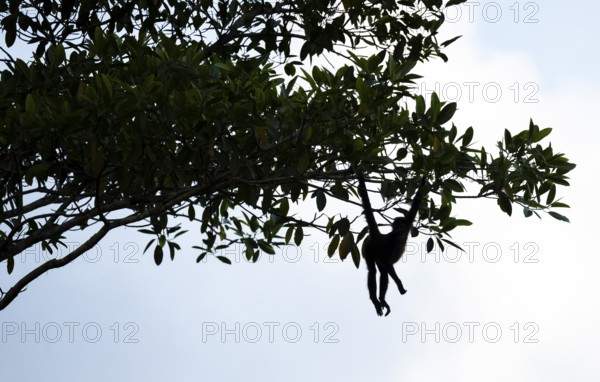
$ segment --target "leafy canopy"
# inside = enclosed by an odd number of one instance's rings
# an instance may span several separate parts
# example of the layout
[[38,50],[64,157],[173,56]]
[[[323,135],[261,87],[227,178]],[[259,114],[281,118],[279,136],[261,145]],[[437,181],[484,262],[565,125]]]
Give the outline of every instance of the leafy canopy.
[[[509,216],[517,205],[527,217],[545,210],[559,220],[568,220],[553,209],[568,206],[557,199],[557,185],[568,185],[566,174],[576,166],[550,146],[540,143],[552,130],[532,123],[516,135],[506,130],[494,152],[473,145],[474,128],[459,129],[450,122],[458,105],[441,101],[435,93],[428,99],[414,95],[415,65],[436,56],[446,61],[442,48],[457,40],[437,41],[445,7],[458,6],[464,0],[378,1],[257,1],[97,0],[93,1],[11,0],[0,3],[0,22],[6,47],[1,46],[0,107],[0,259],[12,273],[18,255],[35,244],[52,253],[74,229],[91,233],[85,243],[62,258],[54,258],[33,269],[6,291],[0,289],[0,309],[6,307],[29,283],[48,270],[64,266],[98,243],[109,231],[130,225],[143,226],[157,265],[180,249],[176,239],[197,222],[201,234],[196,247],[197,260],[240,242],[248,259],[255,261],[261,252],[275,254],[275,247],[293,242],[299,245],[310,228],[326,232],[331,239],[328,254],[360,261],[357,244],[367,233],[362,222],[342,211],[326,213],[326,204],[333,199],[358,205],[355,188],[356,170],[369,174],[385,203],[377,212],[384,218],[396,216],[400,204],[412,197],[421,179],[426,176],[430,192],[413,233],[429,235],[427,250],[450,243],[449,232],[471,222],[452,216],[452,207],[460,197],[492,198]],[[289,212],[292,204],[315,203],[317,213],[310,219]],[[18,57],[22,41],[33,47],[32,57]],[[466,180],[477,187],[466,192]]]

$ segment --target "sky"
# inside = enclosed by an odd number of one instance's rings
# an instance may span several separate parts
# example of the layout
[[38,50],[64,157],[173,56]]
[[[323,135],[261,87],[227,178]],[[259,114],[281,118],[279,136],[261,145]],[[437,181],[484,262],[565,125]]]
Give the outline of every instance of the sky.
[[[541,128],[554,127],[549,137],[555,150],[566,154],[578,167],[572,172],[570,188],[559,188],[559,194],[572,208],[563,212],[571,221],[570,225],[544,215],[542,219],[503,215],[493,200],[460,201],[454,212],[475,224],[454,231],[453,239],[465,248],[464,254],[452,249],[426,254],[423,236],[410,240],[405,256],[395,267],[409,293],[400,296],[392,285],[387,297],[393,311],[385,319],[376,315],[368,297],[364,262],[357,271],[352,262],[326,258],[327,237],[313,232],[299,247],[289,246],[250,265],[238,247],[227,253],[234,263],[228,266],[214,259],[196,265],[196,253],[185,250],[156,268],[150,251],[142,254],[147,238],[130,229],[116,231],[75,263],[42,276],[0,314],[0,381],[134,380],[155,381],[308,381],[342,380],[417,381],[598,381],[600,374],[597,352],[600,315],[598,300],[600,262],[593,240],[599,208],[585,196],[598,187],[597,173],[599,88],[597,26],[600,2],[519,1],[471,2],[446,17],[445,36],[464,35],[447,49],[449,63],[439,61],[417,67],[416,72],[425,76],[417,91],[429,96],[434,88],[446,100],[459,102],[454,122],[461,130],[473,125],[476,143],[491,148],[507,128],[515,133],[527,128],[531,117]],[[36,247],[17,260],[14,276],[0,271],[0,285],[4,286],[48,255]],[[188,249],[199,240],[191,231],[179,245]],[[85,239],[74,235],[69,242],[73,247]],[[361,210],[347,210],[355,217]]]

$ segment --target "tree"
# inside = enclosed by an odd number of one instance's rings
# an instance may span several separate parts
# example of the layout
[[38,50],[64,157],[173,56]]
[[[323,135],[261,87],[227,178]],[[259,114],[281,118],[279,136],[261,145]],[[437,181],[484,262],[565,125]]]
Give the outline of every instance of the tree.
[[[4,67],[0,80],[0,180],[2,203],[0,214],[0,262],[6,263],[8,274],[15,268],[15,257],[35,244],[52,253],[75,229],[90,233],[88,241],[62,258],[53,258],[33,269],[5,291],[0,289],[0,310],[6,307],[21,291],[44,272],[67,265],[98,243],[109,231],[134,224],[151,237],[145,250],[152,249],[158,266],[167,252],[172,260],[180,247],[175,240],[193,223],[199,224],[198,260],[236,243],[243,243],[247,259],[256,261],[261,251],[273,255],[278,245],[302,242],[305,230],[314,229],[327,233],[331,239],[328,255],[350,256],[358,267],[360,257],[357,244],[367,233],[355,216],[322,213],[329,199],[358,204],[355,188],[356,171],[368,172],[386,204],[376,212],[385,218],[414,194],[421,178],[428,177],[431,193],[413,233],[429,235],[427,247],[453,245],[448,232],[471,222],[452,216],[452,206],[462,197],[495,199],[501,210],[510,215],[517,204],[527,217],[544,211],[560,220],[569,221],[552,209],[569,206],[556,199],[557,185],[568,185],[566,174],[575,167],[565,156],[540,143],[552,130],[532,123],[516,135],[506,130],[494,153],[473,145],[474,128],[459,129],[450,121],[458,105],[441,101],[435,93],[427,100],[413,93],[411,86],[419,76],[413,72],[417,63],[436,57],[447,60],[442,50],[458,37],[439,43],[437,33],[444,20],[443,10],[466,0],[339,1],[257,1],[97,0],[93,1],[11,0],[0,3],[0,17],[6,48],[0,46]],[[319,212],[310,220],[290,214],[290,203],[314,202]],[[32,44],[35,53],[25,60],[17,57],[16,41]],[[466,180],[477,186],[465,188]]]

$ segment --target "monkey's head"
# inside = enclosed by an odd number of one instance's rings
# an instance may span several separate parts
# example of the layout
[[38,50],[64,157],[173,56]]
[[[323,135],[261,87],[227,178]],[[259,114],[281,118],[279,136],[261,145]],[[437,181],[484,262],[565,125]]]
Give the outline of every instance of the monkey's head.
[[410,224],[405,217],[397,217],[399,218],[395,218],[392,224],[392,231],[395,232],[400,232],[405,231],[410,228]]

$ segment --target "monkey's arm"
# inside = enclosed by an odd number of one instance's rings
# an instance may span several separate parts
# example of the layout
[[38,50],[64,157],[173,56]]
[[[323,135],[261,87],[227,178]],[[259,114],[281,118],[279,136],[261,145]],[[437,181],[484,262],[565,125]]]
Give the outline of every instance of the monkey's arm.
[[411,204],[411,207],[406,216],[407,221],[411,224],[412,224],[415,218],[419,208],[424,192],[424,190],[426,182],[426,178],[421,179],[421,185],[417,191],[415,196]]
[[376,221],[374,217],[373,210],[369,200],[368,193],[364,179],[364,175],[360,174],[358,176],[358,191],[362,201],[364,213],[368,224],[370,234],[374,236],[379,236],[380,234]]

